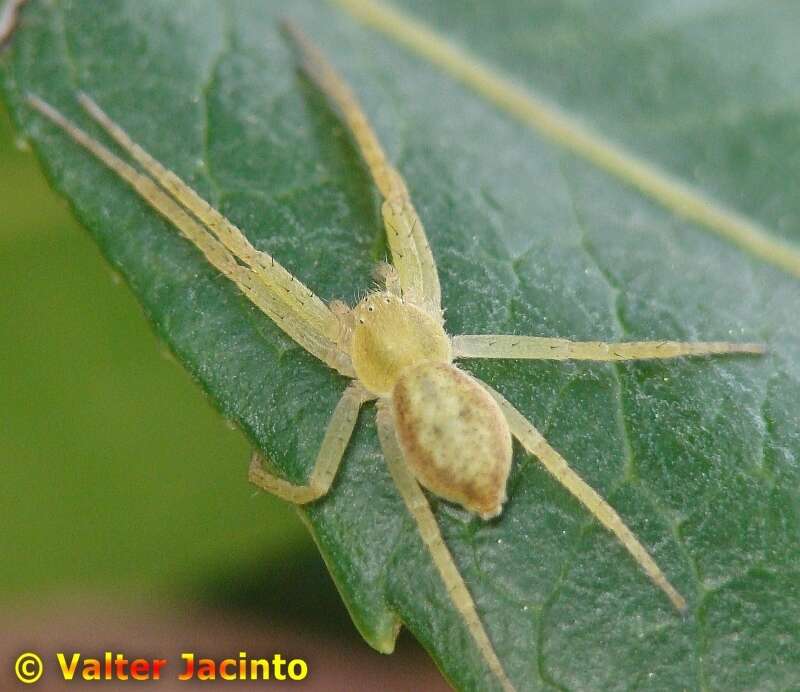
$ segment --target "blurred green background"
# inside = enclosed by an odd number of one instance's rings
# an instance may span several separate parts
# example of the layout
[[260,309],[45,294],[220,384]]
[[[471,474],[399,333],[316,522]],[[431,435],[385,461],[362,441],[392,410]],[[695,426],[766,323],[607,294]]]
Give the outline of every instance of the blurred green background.
[[258,492],[245,481],[250,448],[242,435],[225,422],[152,332],[129,290],[106,264],[88,235],[73,219],[66,202],[50,191],[35,159],[15,133],[5,108],[0,106],[0,207],[2,214],[0,275],[4,298],[0,307],[2,408],[0,504],[7,519],[0,530],[3,559],[0,563],[0,603],[74,590],[102,591],[110,596],[146,593],[168,598],[178,593],[202,598],[212,575],[234,579],[258,565],[264,574],[289,561],[313,557],[313,545],[291,507]]

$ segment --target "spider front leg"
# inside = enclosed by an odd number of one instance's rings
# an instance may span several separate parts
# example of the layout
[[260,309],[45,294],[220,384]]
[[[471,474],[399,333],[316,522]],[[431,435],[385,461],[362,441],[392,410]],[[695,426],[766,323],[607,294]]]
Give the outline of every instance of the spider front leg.
[[507,335],[460,335],[452,338],[454,358],[477,358],[563,360],[573,359],[578,360],[611,361],[658,359],[667,359],[688,356],[743,353],[764,354],[765,345],[754,343],[657,341],[605,343],[596,341],[578,342],[565,339]]
[[302,53],[304,71],[333,104],[352,135],[375,183],[384,199],[382,213],[389,245],[401,288],[406,299],[424,308],[434,317],[441,320],[441,292],[437,269],[422,223],[411,201],[407,186],[399,172],[390,164],[384,151],[361,106],[349,86],[316,46],[295,26],[287,22],[284,27]]
[[610,531],[615,535],[658,587],[663,590],[677,609],[683,613],[686,608],[686,601],[670,583],[653,559],[612,507],[568,465],[565,459],[554,449],[548,443],[535,427],[498,392],[485,383],[481,382],[501,407],[513,436],[517,438],[527,451],[537,457],[552,475],[568,490]]
[[321,333],[334,341],[337,334],[338,324],[325,303],[268,254],[253,247],[242,231],[205,200],[176,174],[164,166],[133,140],[118,124],[114,122],[88,94],[80,93],[77,100],[88,114],[129,154],[136,160],[155,181],[185,208],[195,216],[224,244],[226,248],[254,271],[270,289],[283,299],[289,309],[298,313],[298,318],[306,320]]
[[253,452],[249,473],[249,480],[259,487],[283,499],[296,504],[304,504],[318,499],[326,494],[331,486],[355,426],[360,408],[364,403],[372,398],[360,385],[352,383],[345,391],[335,409],[327,428],[313,470],[306,485],[297,485],[269,473],[263,469],[263,456],[257,451]]
[[514,692],[513,685],[507,676],[478,615],[475,604],[444,540],[434,515],[421,488],[405,461],[396,437],[391,411],[379,400],[377,422],[380,442],[390,473],[407,509],[416,522],[421,538],[437,569],[447,590],[452,603],[464,621],[481,654],[505,692]]
[[244,234],[178,177],[163,166],[138,145],[85,94],[79,95],[79,100],[88,113],[146,170],[146,175],[135,169],[66,118],[52,106],[34,95],[29,94],[27,100],[32,107],[58,127],[125,181],[154,209],[162,215],[204,254],[209,263],[237,285],[242,292],[286,333],[310,353],[347,377],[353,374],[349,356],[339,345],[340,321],[324,302],[266,253],[258,251],[249,243]]

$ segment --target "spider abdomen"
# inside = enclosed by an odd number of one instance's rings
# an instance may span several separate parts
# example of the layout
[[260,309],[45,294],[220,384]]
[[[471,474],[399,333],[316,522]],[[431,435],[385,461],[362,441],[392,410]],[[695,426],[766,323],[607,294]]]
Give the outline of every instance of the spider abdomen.
[[506,498],[506,485],[512,457],[512,441],[508,425],[497,403],[473,378],[450,364],[427,362],[408,369],[399,378],[392,392],[392,409],[398,440],[406,461],[421,484],[439,496],[457,503],[487,519],[498,515]]

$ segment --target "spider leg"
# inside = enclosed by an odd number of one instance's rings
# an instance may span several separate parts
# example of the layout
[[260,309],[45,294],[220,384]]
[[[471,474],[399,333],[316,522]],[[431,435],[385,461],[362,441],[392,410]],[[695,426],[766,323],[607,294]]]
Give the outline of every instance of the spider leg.
[[358,384],[351,384],[344,392],[334,411],[327,428],[313,469],[306,485],[297,485],[269,473],[263,469],[263,456],[257,451],[253,452],[249,472],[249,480],[257,486],[274,494],[283,499],[296,504],[304,504],[318,499],[327,493],[333,481],[355,426],[361,406],[372,397]]
[[[231,239],[233,232],[227,235],[221,231],[215,235],[197,220],[200,216],[192,216],[198,207],[181,206],[150,178],[136,170],[67,119],[53,107],[36,96],[29,95],[28,100],[31,106],[57,126],[124,180],[152,207],[161,214],[203,253],[210,264],[235,283],[246,296],[292,338],[317,358],[346,375],[353,376],[349,356],[340,349],[333,334],[334,322],[338,333],[339,321],[327,307],[287,271],[280,268],[289,279],[290,286],[284,287],[275,280],[270,283],[265,265],[272,259],[252,248],[240,232],[242,243],[236,244]],[[330,324],[323,324],[322,313],[315,309],[306,310],[306,306],[319,302],[330,315]],[[221,215],[202,201],[209,213]],[[139,149],[139,156],[146,157],[143,151]],[[306,301],[300,302],[299,295],[303,295]],[[81,97],[87,104],[89,97]]]
[[662,589],[677,609],[682,612],[686,610],[686,603],[684,599],[670,583],[653,559],[612,507],[572,469],[558,452],[551,447],[535,427],[499,393],[482,381],[481,383],[497,401],[503,411],[513,436],[517,438],[526,450],[537,457],[552,475],[568,490],[610,531],[616,536],[657,586]]
[[400,284],[407,298],[425,308],[438,319],[441,319],[441,294],[438,273],[422,223],[413,205],[405,182],[400,174],[390,163],[358,100],[346,82],[309,38],[288,21],[285,25],[287,32],[302,53],[304,71],[333,104],[351,133],[383,198],[382,213],[394,265],[398,270]]
[[8,0],[0,11],[0,49],[4,48],[10,40],[18,26],[20,9],[27,0]]
[[569,359],[603,361],[613,361],[655,359],[666,359],[687,356],[742,353],[762,354],[766,351],[764,345],[753,343],[655,341],[613,343],[595,342],[578,342],[565,339],[507,335],[460,335],[453,337],[454,358],[477,358],[563,360]]
[[478,615],[475,604],[444,540],[438,525],[422,490],[404,460],[396,436],[390,410],[379,403],[377,420],[379,437],[385,458],[395,484],[409,512],[415,520],[422,540],[440,574],[451,601],[464,621],[484,659],[506,692],[514,692],[514,687],[506,674]]
[[217,236],[227,249],[254,271],[270,289],[287,302],[289,308],[297,312],[322,334],[335,341],[338,331],[338,322],[324,302],[268,254],[253,247],[240,229],[202,198],[187,184],[173,172],[166,168],[139,145],[117,124],[85,93],[80,93],[77,99],[89,115],[129,154],[139,163],[152,178]]

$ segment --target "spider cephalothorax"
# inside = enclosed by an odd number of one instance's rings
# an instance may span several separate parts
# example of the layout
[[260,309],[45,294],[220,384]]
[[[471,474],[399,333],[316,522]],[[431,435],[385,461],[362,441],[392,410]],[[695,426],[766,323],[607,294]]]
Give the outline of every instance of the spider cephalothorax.
[[424,362],[452,363],[452,350],[450,340],[439,321],[417,306],[388,292],[376,292],[367,296],[353,309],[352,334],[349,348],[354,369],[357,377],[369,391],[377,396],[389,396],[402,372],[411,366]]
[[294,503],[309,503],[328,493],[364,402],[377,399],[379,438],[391,476],[447,589],[448,595],[492,674],[506,691],[514,688],[498,657],[420,486],[487,519],[501,514],[512,456],[512,435],[617,538],[680,611],[687,604],[613,508],[594,491],[500,393],[457,368],[454,361],[465,358],[574,359],[609,361],[737,352],[762,353],[764,348],[757,344],[658,342],[601,343],[518,335],[449,335],[444,331],[438,273],[425,233],[400,174],[390,165],[353,93],[312,44],[295,30],[289,30],[303,52],[307,73],[334,103],[352,133],[384,200],[382,211],[393,265],[380,268],[385,289],[368,295],[352,310],[337,301],[327,305],[269,255],[254,248],[243,233],[181,180],[142,149],[85,94],[78,95],[81,104],[147,173],[143,174],[67,120],[49,104],[31,95],[29,103],[126,181],[205,255],[206,260],[238,287],[244,295],[303,348],[351,380],[332,416],[307,484],[297,486],[264,469],[264,457],[254,452],[249,475],[253,483]]

